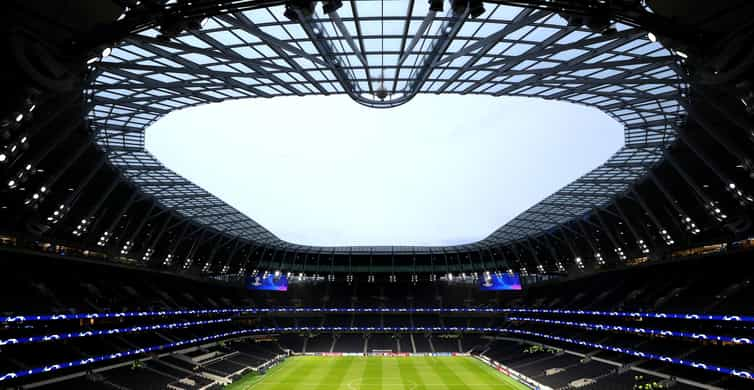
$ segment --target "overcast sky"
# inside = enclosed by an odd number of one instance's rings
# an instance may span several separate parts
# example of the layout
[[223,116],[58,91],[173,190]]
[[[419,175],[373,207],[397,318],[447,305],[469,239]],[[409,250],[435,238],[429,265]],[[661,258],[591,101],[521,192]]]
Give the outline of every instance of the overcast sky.
[[343,96],[238,100],[174,111],[148,128],[146,136],[147,149],[169,168],[218,196],[286,241],[307,245],[444,245],[463,244],[480,240],[532,205],[607,160],[623,143],[622,127],[597,109],[537,99],[426,95],[418,97],[398,109],[369,109]]

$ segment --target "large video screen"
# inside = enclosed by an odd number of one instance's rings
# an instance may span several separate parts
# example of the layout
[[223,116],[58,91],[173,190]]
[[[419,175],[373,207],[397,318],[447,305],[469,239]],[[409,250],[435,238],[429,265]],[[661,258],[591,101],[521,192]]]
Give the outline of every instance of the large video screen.
[[518,290],[522,290],[522,287],[519,275],[514,273],[513,274],[509,273],[495,274],[489,273],[491,274],[485,274],[480,280],[480,289],[483,291]]
[[287,291],[288,287],[288,281],[286,275],[280,275],[277,277],[271,274],[266,276],[259,275],[246,277],[246,289],[253,290],[278,291]]

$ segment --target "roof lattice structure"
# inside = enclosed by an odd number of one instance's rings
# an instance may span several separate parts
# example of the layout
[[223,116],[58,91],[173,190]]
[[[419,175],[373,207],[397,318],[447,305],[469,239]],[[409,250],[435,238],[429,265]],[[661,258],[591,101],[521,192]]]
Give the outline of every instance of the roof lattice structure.
[[[296,21],[285,18],[282,5],[212,17],[200,30],[188,31],[168,40],[154,28],[128,38],[107,57],[95,65],[89,90],[91,122],[100,146],[108,152],[110,161],[147,194],[154,196],[160,203],[219,231],[269,245],[300,251],[350,251],[355,248],[308,247],[282,241],[259,224],[201,188],[163,166],[144,149],[144,128],[174,109],[232,99],[289,96],[347,94],[361,104],[374,107],[390,107],[406,103],[418,93],[518,96],[560,100],[597,107],[625,126],[625,144],[608,161],[501,226],[484,240],[466,246],[433,248],[446,251],[488,247],[532,236],[578,217],[623,192],[661,158],[685,115],[680,103],[686,86],[675,71],[676,58],[671,52],[648,39],[645,32],[626,25],[616,24],[617,32],[605,35],[567,24],[566,20],[551,11],[490,4],[482,15],[472,19],[468,12],[430,12],[425,2],[383,1],[352,1],[331,14],[297,12]],[[431,247],[374,247],[365,249],[377,252],[427,252]]]

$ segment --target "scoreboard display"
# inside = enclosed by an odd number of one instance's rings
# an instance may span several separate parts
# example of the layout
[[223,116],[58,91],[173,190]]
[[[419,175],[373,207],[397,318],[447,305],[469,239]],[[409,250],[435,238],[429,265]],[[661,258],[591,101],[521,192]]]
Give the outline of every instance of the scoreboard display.
[[282,275],[276,276],[272,274],[267,275],[247,276],[245,283],[245,287],[249,290],[278,291],[288,291],[288,281],[286,275]]
[[514,290],[522,290],[522,286],[519,275],[515,273],[503,273],[499,274],[493,273],[485,274],[480,279],[480,289],[483,291],[491,291]]

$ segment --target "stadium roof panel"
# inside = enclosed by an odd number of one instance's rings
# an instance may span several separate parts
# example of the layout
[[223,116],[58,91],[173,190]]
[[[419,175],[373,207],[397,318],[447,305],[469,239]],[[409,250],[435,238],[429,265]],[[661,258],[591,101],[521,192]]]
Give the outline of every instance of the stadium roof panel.
[[[642,177],[650,166],[659,161],[685,116],[680,100],[686,88],[676,71],[674,55],[657,43],[651,42],[643,31],[619,23],[612,34],[595,33],[583,27],[570,26],[557,14],[544,10],[488,4],[484,13],[472,19],[467,11],[434,13],[422,2],[392,2],[354,1],[329,14],[299,12],[289,21],[282,5],[211,17],[201,30],[188,31],[166,40],[154,28],[128,38],[106,58],[95,64],[94,78],[89,87],[89,116],[100,146],[108,152],[112,165],[119,167],[132,182],[166,206],[224,232],[272,246],[327,252],[389,252],[410,253],[487,247],[518,240],[545,231],[604,204]],[[144,150],[144,128],[174,109],[232,99],[283,96],[327,95],[346,94],[361,104],[374,107],[390,107],[406,103],[418,93],[486,94],[496,96],[518,96],[560,100],[597,107],[624,125],[626,144],[605,163],[530,208],[478,243],[461,247],[421,247],[315,248],[284,242],[245,215],[166,168]]]

